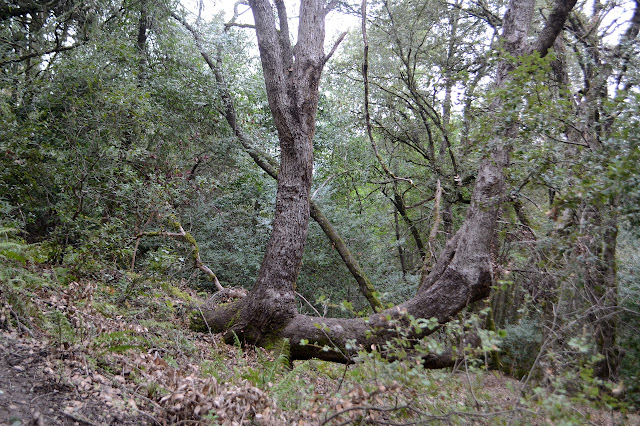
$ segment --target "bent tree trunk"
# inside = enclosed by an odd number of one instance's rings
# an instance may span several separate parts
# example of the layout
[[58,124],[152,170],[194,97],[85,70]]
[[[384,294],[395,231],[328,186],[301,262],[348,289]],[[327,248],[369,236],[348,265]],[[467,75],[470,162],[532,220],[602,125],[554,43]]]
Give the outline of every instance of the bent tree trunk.
[[309,204],[313,162],[313,141],[318,100],[318,90],[321,73],[325,60],[324,49],[324,2],[316,0],[301,0],[297,45],[292,47],[288,27],[288,18],[283,0],[275,0],[279,27],[277,29],[272,4],[267,0],[251,0],[249,4],[253,12],[267,95],[279,137],[281,160],[277,181],[276,208],[272,231],[256,283],[252,291],[235,310],[232,320],[223,323],[242,338],[251,343],[260,343],[264,337],[276,334],[286,326],[296,315],[295,295],[294,290],[302,259],[309,221]]
[[[219,52],[215,63],[205,50],[198,32],[184,19],[175,12],[171,12],[172,17],[186,28],[192,35],[203,58],[214,74],[217,85],[218,93],[224,105],[224,116],[234,134],[245,150],[260,168],[274,179],[278,179],[278,163],[267,154],[256,148],[254,142],[250,140],[239,125],[233,99],[223,76],[221,56]],[[374,311],[382,310],[383,306],[376,293],[374,286],[356,259],[346,245],[338,232],[315,202],[310,199],[309,204],[311,217],[316,221],[339,254],[348,269],[358,284],[360,290],[367,300]]]
[[[295,281],[299,270],[309,217],[309,197],[312,163],[312,145],[318,96],[318,82],[325,59],[323,49],[325,7],[322,0],[301,0],[298,43],[291,49],[283,0],[275,0],[279,25],[277,31],[272,7],[268,0],[251,0],[268,98],[280,139],[281,156],[274,226],[256,284],[247,297],[227,305],[204,307],[203,316],[209,328],[216,332],[226,331],[230,339],[234,333],[248,343],[264,345],[281,338],[289,339],[292,359],[318,358],[343,362],[351,357],[350,348],[379,346],[395,335],[395,324],[405,324],[408,315],[418,318],[436,318],[438,322],[445,323],[468,304],[488,296],[493,279],[490,253],[495,240],[497,218],[505,185],[503,171],[509,162],[510,142],[519,130],[512,126],[492,136],[493,151],[480,163],[473,196],[465,222],[456,235],[450,239],[429,275],[425,277],[415,297],[400,305],[367,318],[347,319],[320,318],[297,314],[295,306]],[[536,48],[543,56],[553,43],[576,0],[558,1],[538,39],[532,46],[526,42],[533,14],[534,0],[512,0],[505,16],[502,47],[511,56],[520,56]],[[509,80],[513,65],[505,60],[498,64],[495,86],[500,88]],[[492,108],[499,111],[502,106],[497,100]],[[327,351],[322,349],[326,346],[336,349]]]

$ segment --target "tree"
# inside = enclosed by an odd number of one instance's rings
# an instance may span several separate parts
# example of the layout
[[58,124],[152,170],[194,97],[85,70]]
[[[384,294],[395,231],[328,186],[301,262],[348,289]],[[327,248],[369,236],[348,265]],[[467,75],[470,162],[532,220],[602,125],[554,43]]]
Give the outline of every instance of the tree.
[[[559,59],[554,70],[556,79],[570,103],[574,122],[564,130],[569,144],[564,153],[564,160],[573,165],[567,176],[567,183],[580,185],[580,191],[573,194],[559,191],[555,204],[562,231],[575,234],[576,243],[569,249],[581,264],[575,282],[583,304],[589,308],[586,324],[592,332],[596,353],[602,357],[595,365],[595,375],[601,379],[617,380],[622,355],[617,343],[618,313],[618,293],[616,251],[622,193],[615,189],[608,189],[609,181],[605,175],[596,180],[588,176],[595,170],[613,168],[615,161],[612,157],[618,155],[617,137],[613,136],[619,126],[616,118],[625,111],[634,82],[628,76],[628,67],[634,43],[640,31],[640,2],[635,1],[629,25],[619,38],[618,43],[606,49],[604,18],[613,4],[596,2],[590,13],[583,11],[571,15],[566,36],[558,41]],[[569,70],[571,62],[579,69],[579,78],[572,81]],[[570,96],[570,86],[579,87],[579,96]]]
[[[233,164],[234,150],[219,143],[210,151],[204,145],[223,132],[226,124],[216,128],[215,111],[209,104],[207,70],[199,66],[199,56],[181,53],[178,39],[160,36],[173,22],[157,2],[105,2],[14,2],[16,8],[2,9],[0,53],[0,197],[3,219],[25,230],[29,242],[43,241],[50,262],[68,261],[81,270],[100,258],[115,267],[125,269],[131,262],[131,240],[151,218],[168,203],[179,216],[185,204],[203,193],[195,171],[206,170],[215,160],[205,161],[207,152],[224,151],[227,157],[215,156],[221,173]],[[157,248],[143,242],[143,251]]]
[[[499,211],[503,201],[504,170],[509,164],[511,141],[518,133],[517,123],[502,128],[492,136],[490,151],[479,166],[474,191],[464,224],[448,242],[429,275],[425,277],[415,297],[397,306],[365,319],[325,319],[296,314],[294,290],[307,230],[312,164],[311,143],[314,135],[320,73],[327,59],[323,52],[324,19],[334,2],[326,6],[320,0],[302,0],[300,7],[300,19],[297,45],[291,47],[286,11],[282,0],[275,0],[279,25],[277,29],[271,4],[266,0],[252,0],[250,4],[253,14],[269,103],[280,140],[281,155],[274,227],[256,283],[247,297],[231,304],[207,309],[204,316],[212,330],[233,332],[249,343],[266,344],[277,338],[289,338],[293,360],[315,357],[337,361],[347,361],[353,343],[366,347],[385,342],[392,331],[389,327],[389,321],[405,321],[408,315],[418,318],[435,318],[438,323],[444,323],[467,305],[488,296],[493,280],[491,248],[494,243]],[[527,39],[533,16],[534,1],[512,1],[503,20],[502,48],[505,53],[499,62],[494,81],[496,89],[505,86],[517,64],[513,59],[533,53],[544,56],[553,44],[575,2],[559,0],[555,5],[537,39],[530,45]],[[503,105],[497,97],[492,109],[499,110]],[[322,351],[325,345],[339,348],[334,351]]]

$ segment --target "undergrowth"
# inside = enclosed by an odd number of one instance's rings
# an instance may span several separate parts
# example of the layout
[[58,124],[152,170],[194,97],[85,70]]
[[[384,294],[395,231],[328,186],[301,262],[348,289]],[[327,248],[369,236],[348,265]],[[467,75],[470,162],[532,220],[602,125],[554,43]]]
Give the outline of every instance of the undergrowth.
[[[480,345],[466,345],[465,335],[480,328],[479,316],[461,317],[439,332],[410,347],[403,328],[398,327],[397,338],[374,351],[360,351],[355,364],[343,365],[314,360],[291,362],[287,340],[275,342],[269,350],[244,346],[237,338],[234,345],[226,345],[218,336],[190,331],[186,323],[190,310],[202,297],[182,282],[163,281],[155,277],[105,269],[101,278],[75,278],[73,270],[40,262],[38,246],[28,246],[14,229],[0,228],[0,326],[5,336],[14,335],[46,341],[60,354],[55,365],[47,366],[58,379],[82,393],[94,386],[112,386],[123,399],[122,408],[143,413],[150,423],[228,424],[257,422],[263,424],[407,424],[416,422],[497,424],[564,423],[598,422],[605,416],[613,416],[622,423],[626,407],[609,397],[605,386],[592,378],[588,362],[572,377],[556,377],[554,382],[522,382],[489,369],[491,352],[497,350],[501,340],[496,333],[480,334]],[[447,345],[461,354],[454,368],[437,371],[424,370],[421,363],[421,355],[444,350]],[[73,373],[69,359],[82,359],[81,373]],[[432,321],[413,321],[413,327],[435,327]],[[578,381],[585,384],[582,389],[570,390],[566,384]]]

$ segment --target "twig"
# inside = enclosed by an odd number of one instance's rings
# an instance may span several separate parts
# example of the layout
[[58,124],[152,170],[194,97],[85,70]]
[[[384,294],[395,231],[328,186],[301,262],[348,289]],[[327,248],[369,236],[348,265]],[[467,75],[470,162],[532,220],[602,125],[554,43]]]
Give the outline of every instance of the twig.
[[469,375],[467,360],[467,356],[463,356],[465,368],[465,374],[471,395],[475,403],[476,407],[478,410],[482,410],[482,407],[475,395],[471,381]]
[[347,371],[348,371],[349,364],[348,361],[345,365],[343,373],[341,378],[336,392],[340,392],[342,386],[346,376]]
[[331,175],[326,179],[323,182],[313,193],[311,197],[312,201],[316,197],[319,191],[325,186],[333,179],[338,176],[346,174],[351,172],[351,170],[348,170],[343,172]]
[[[334,347],[337,351],[339,351],[342,355],[347,361],[347,366],[349,363],[350,357],[349,357],[341,350],[339,346],[335,344],[329,335],[325,330],[323,325],[320,329],[328,340]],[[323,317],[311,303],[302,295],[298,292],[296,290],[295,294],[305,301],[314,311],[319,318],[323,318]]]
[[324,316],[320,314],[318,310],[316,309],[314,305],[309,302],[303,295],[296,291],[296,295],[299,297],[311,307],[318,317],[324,317]]
[[147,232],[139,234],[136,238],[140,238],[143,236],[164,236],[181,238],[191,245],[193,249],[192,255],[191,256],[194,262],[194,266],[206,273],[208,277],[216,287],[218,291],[223,291],[224,287],[220,283],[215,273],[201,261],[198,245],[194,237],[189,233],[185,231],[180,223],[175,216],[171,215],[170,214],[169,219],[170,224],[176,228],[178,232],[169,232],[165,231]]
[[80,415],[76,415],[69,413],[63,411],[63,414],[72,419],[78,422],[84,423],[93,426],[99,426],[98,424],[93,422],[85,417]]
[[200,307],[198,307],[198,311],[199,311],[202,318],[208,330],[208,332],[211,337],[215,347],[217,348],[218,347],[213,334],[209,325]]
[[138,413],[147,417],[154,422],[154,424],[162,425],[163,424],[150,414],[142,410],[136,408],[136,410]]
[[8,306],[9,309],[14,316],[17,324],[18,328],[30,335],[30,337],[35,338],[35,337],[32,331],[21,322],[17,313],[13,310],[11,306]]
[[[323,425],[327,424],[334,419],[346,413],[353,411],[358,411],[360,410],[365,411],[369,411],[388,412],[406,409],[417,413],[422,414],[421,412],[412,407],[408,405],[402,405],[404,406],[388,407],[360,406],[355,406],[344,409],[335,413],[320,424]],[[435,419],[441,416],[433,416]]]

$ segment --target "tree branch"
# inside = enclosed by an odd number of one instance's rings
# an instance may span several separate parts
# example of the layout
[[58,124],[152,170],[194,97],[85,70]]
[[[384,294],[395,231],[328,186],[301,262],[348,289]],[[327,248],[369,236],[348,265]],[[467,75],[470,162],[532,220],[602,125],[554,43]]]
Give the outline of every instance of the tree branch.
[[532,50],[539,52],[541,57],[545,56],[553,45],[558,35],[560,34],[569,14],[578,0],[556,0],[552,11],[547,19],[544,27],[539,34],[537,39],[532,46]]
[[35,57],[39,57],[45,55],[53,53],[57,53],[74,49],[82,45],[82,43],[77,43],[70,46],[57,46],[53,48],[44,51],[38,52],[33,52],[20,56],[16,58],[8,59],[3,60],[0,65],[2,65],[21,62]]
[[177,238],[181,238],[192,246],[192,251],[191,256],[194,262],[194,266],[204,272],[212,283],[216,286],[217,290],[220,291],[226,290],[220,283],[215,273],[200,260],[199,248],[195,239],[191,234],[185,231],[180,223],[174,215],[170,215],[168,221],[178,232],[157,231],[145,232],[137,235],[135,239],[139,239],[145,236],[160,236]]
[[344,31],[346,32],[341,33],[331,50],[325,57],[324,62],[326,64],[336,51],[339,45],[343,40],[347,34],[348,32]]
[[293,54],[290,37],[286,7],[283,0],[275,0],[275,3],[279,20],[279,28],[278,35],[284,63],[283,64],[285,68],[289,68],[293,61]]
[[243,28],[250,28],[255,29],[255,25],[250,24],[246,24],[236,23],[236,19],[240,16],[239,9],[238,9],[240,5],[244,5],[248,7],[250,6],[247,0],[237,0],[234,5],[234,14],[230,21],[224,25],[225,30],[233,26]]

